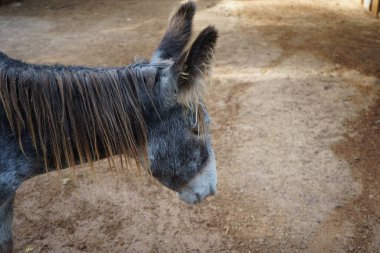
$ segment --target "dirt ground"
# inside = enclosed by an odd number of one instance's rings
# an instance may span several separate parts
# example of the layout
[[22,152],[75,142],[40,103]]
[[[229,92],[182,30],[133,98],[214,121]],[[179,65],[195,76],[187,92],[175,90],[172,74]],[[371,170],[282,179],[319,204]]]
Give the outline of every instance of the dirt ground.
[[[134,171],[128,172],[127,178],[120,178],[107,171],[107,163],[101,162],[95,182],[85,169],[80,172],[76,184],[70,177],[70,172],[51,173],[28,180],[17,192],[14,223],[15,252],[292,252],[380,252],[380,63],[380,21],[369,16],[355,0],[267,0],[237,1],[229,0],[213,1],[198,1],[198,11],[195,22],[196,32],[208,24],[214,24],[220,32],[212,84],[206,97],[209,110],[213,119],[212,134],[217,157],[219,178],[217,195],[198,205],[190,206],[179,201],[174,193],[166,189],[151,179]],[[36,63],[53,63],[99,65],[126,65],[137,56],[150,57],[164,31],[169,14],[179,1],[99,0],[82,1],[68,0],[25,0],[0,6],[0,50],[13,57]]]

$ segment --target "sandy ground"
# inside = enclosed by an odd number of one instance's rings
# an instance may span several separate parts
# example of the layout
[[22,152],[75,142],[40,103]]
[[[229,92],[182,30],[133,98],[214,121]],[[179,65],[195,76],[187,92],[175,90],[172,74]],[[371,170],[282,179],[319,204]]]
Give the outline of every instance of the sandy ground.
[[[372,18],[353,0],[281,0],[262,0],[242,1],[223,0],[219,1],[199,1],[195,25],[196,31],[209,24],[214,24],[220,31],[212,86],[207,95],[207,104],[213,120],[212,133],[218,162],[219,180],[218,195],[197,206],[189,206],[179,201],[175,194],[147,177],[132,170],[124,180],[106,171],[107,163],[101,163],[96,182],[89,176],[83,176],[87,171],[80,172],[76,183],[69,179],[69,172],[64,172],[60,178],[55,172],[34,178],[24,183],[17,193],[14,224],[15,252],[380,252],[380,101],[378,97],[380,84],[380,21]],[[13,57],[36,63],[54,63],[96,65],[126,65],[137,56],[150,57],[165,28],[168,15],[179,2],[170,0],[150,1],[93,0],[89,1],[59,0],[25,0],[0,7],[0,50]]]

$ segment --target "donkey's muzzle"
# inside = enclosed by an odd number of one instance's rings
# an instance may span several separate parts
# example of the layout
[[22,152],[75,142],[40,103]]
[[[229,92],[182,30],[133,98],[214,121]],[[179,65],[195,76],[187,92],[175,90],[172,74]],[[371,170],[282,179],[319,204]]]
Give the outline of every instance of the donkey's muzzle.
[[207,197],[211,195],[215,195],[217,184],[217,177],[215,156],[214,152],[211,150],[209,157],[205,166],[202,170],[195,175],[193,179],[192,179],[184,186],[178,191],[179,198],[189,204],[193,204],[198,203],[205,199]]

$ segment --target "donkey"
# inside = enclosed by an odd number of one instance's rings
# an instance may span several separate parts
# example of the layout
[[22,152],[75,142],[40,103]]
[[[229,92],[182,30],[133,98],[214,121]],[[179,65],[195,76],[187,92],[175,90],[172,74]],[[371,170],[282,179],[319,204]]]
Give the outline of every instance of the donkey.
[[74,167],[87,163],[92,167],[94,161],[108,157],[113,165],[113,156],[118,155],[123,156],[128,163],[134,162],[142,168],[147,168],[156,179],[167,187],[177,192],[182,200],[190,204],[196,203],[215,193],[217,182],[216,164],[208,129],[210,122],[208,114],[202,98],[202,92],[213,61],[214,49],[218,35],[215,27],[209,26],[202,31],[190,46],[188,46],[191,37],[193,17],[195,13],[195,5],[192,1],[181,4],[170,19],[167,30],[157,49],[150,60],[139,60],[127,66],[119,67],[95,67],[28,64],[0,53],[0,248],[0,252],[11,252],[13,244],[12,228],[14,195],[21,183],[29,178],[50,170]]

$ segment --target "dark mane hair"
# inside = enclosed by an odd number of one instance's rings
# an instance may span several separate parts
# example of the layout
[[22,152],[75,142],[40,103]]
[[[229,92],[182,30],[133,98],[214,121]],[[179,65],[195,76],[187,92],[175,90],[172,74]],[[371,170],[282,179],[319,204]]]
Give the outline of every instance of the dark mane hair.
[[144,110],[143,99],[151,94],[161,66],[157,62],[154,66],[145,61],[140,61],[125,67],[108,68],[104,67],[97,67],[93,68],[78,66],[67,66],[55,65],[51,66],[27,64],[10,58],[0,52],[0,97],[3,109],[8,119],[11,128],[18,138],[21,149],[23,148],[22,136],[27,133],[37,154],[43,157],[46,168],[53,166],[58,169],[88,162],[93,168],[93,161],[118,154],[127,157],[133,157],[139,167],[142,160],[148,162],[146,149],[147,140],[145,123],[143,117]]

